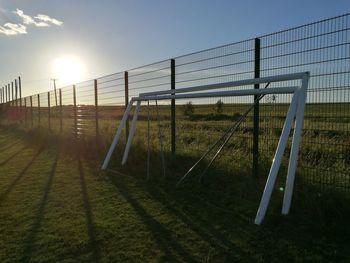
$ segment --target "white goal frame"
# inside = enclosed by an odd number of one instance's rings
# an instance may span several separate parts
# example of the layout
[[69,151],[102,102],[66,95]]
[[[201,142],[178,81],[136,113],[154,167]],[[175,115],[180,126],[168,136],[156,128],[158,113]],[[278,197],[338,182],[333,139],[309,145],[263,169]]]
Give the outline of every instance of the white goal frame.
[[[287,215],[290,209],[295,178],[299,148],[301,136],[308,85],[310,77],[309,72],[296,73],[258,78],[207,85],[195,86],[193,87],[142,93],[137,97],[132,97],[126,109],[101,168],[103,170],[107,169],[108,164],[118,142],[123,129],[126,125],[128,117],[134,103],[136,103],[136,107],[134,112],[130,130],[122,160],[122,165],[126,163],[136,129],[136,124],[141,105],[141,102],[176,99],[204,98],[238,96],[276,94],[293,94],[279,141],[275,153],[255,220],[255,224],[261,224],[265,216],[270,200],[277,176],[293,123],[294,121],[294,129],[288,167],[285,191],[283,201],[282,214]],[[208,91],[211,90],[257,84],[276,82],[290,81],[291,80],[300,80],[300,85],[296,86],[281,87],[261,89],[252,89],[223,91]]]

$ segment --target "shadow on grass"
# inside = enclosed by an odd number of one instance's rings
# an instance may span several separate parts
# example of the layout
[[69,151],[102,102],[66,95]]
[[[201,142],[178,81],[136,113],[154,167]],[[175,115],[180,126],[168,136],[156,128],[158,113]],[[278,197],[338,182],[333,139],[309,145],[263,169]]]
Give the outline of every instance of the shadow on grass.
[[[281,216],[281,205],[283,197],[283,191],[278,191],[278,186],[285,183],[282,175],[278,178],[266,218],[261,226],[255,226],[253,222],[259,203],[266,177],[253,178],[242,171],[229,171],[224,168],[216,170],[223,165],[214,166],[206,178],[205,185],[199,185],[195,175],[180,188],[175,190],[175,183],[191,164],[196,160],[188,156],[177,157],[171,162],[168,155],[167,170],[167,177],[164,181],[161,173],[156,168],[149,183],[144,180],[136,180],[139,190],[143,190],[150,194],[152,199],[161,204],[167,212],[180,220],[214,249],[213,262],[260,261],[272,262],[278,258],[286,261],[305,260],[309,258],[313,261],[323,260],[336,262],[341,261],[347,262],[350,257],[347,247],[350,243],[350,228],[347,223],[350,218],[350,212],[348,204],[349,195],[338,195],[332,192],[328,193],[317,187],[306,187],[304,182],[295,186],[292,210],[290,216]],[[138,148],[136,155],[132,154],[126,167],[120,167],[117,162],[113,161],[114,170],[125,172],[135,178],[144,179],[144,175],[139,171],[144,171],[145,159],[138,156],[147,155]],[[135,190],[128,187],[123,176],[110,176],[121,192],[145,221],[153,222],[153,218],[146,212],[132,195]],[[158,225],[154,223],[152,231],[161,232],[163,228],[157,229]],[[159,168],[159,163],[151,166]]]
[[132,196],[131,191],[129,191],[123,180],[114,176],[109,176],[110,180],[116,187],[123,197],[127,200],[137,213],[143,222],[149,229],[157,243],[162,249],[165,255],[165,257],[161,260],[165,262],[177,261],[176,256],[172,251],[174,251],[181,257],[183,261],[188,262],[197,262],[194,257],[185,250],[172,236],[171,231],[166,228],[159,222],[149,214],[143,206],[138,202],[136,198]]
[[24,139],[23,138],[17,134],[13,134],[5,130],[0,128],[0,133],[4,134],[4,136],[0,137],[0,139],[2,142],[0,144],[0,150],[2,151],[7,149],[11,147],[20,141]]
[[[203,217],[203,215],[213,212],[213,207],[209,208],[207,204],[204,204],[203,200],[196,198],[194,203],[190,204],[192,200],[187,202],[176,197],[181,192],[167,189],[165,191],[155,184],[149,184],[147,187],[148,191],[154,199],[161,203],[166,211],[173,215],[180,220],[205,241],[213,248],[223,257],[231,262],[244,258],[249,259],[249,255],[237,246],[229,239],[228,235],[216,229],[213,225],[218,223],[214,221],[210,221],[210,216]],[[231,217],[227,212],[224,216]],[[198,210],[203,212],[202,215]],[[185,209],[181,208],[182,205]],[[183,194],[179,195],[183,197]],[[191,211],[185,211],[186,209]]]
[[99,245],[96,239],[96,237],[94,225],[93,216],[91,209],[85,178],[85,174],[84,171],[80,154],[78,153],[77,155],[79,172],[79,176],[82,194],[83,204],[85,211],[87,230],[89,238],[89,248],[92,252],[92,258],[93,262],[99,262],[100,260],[100,252]]
[[[176,189],[175,186],[176,182],[186,171],[185,167],[189,167],[198,160],[197,158],[186,155],[182,156],[178,155],[175,159],[167,156],[168,161],[167,164],[168,177],[164,179],[160,173],[153,174],[150,182],[138,181],[137,185],[151,195],[152,199],[161,204],[165,211],[184,223],[190,229],[195,233],[215,251],[215,260],[232,262],[239,261],[255,260],[252,256],[237,245],[232,242],[232,238],[235,234],[235,229],[239,228],[245,224],[251,224],[252,229],[256,227],[252,224],[250,211],[248,216],[245,215],[238,210],[229,211],[233,206],[225,207],[225,203],[219,196],[224,196],[226,202],[238,198],[233,195],[236,191],[228,186],[232,182],[233,178],[227,178],[228,171],[218,170],[215,165],[211,168],[204,181],[205,185],[198,184],[198,176],[203,169],[207,166],[207,161],[204,160],[194,171],[186,182],[183,187]],[[134,175],[139,177],[135,163],[144,162],[132,155],[129,161],[132,165],[121,169],[128,170]],[[252,189],[257,190],[261,186],[257,184],[251,184],[250,188],[245,185],[251,183],[250,177],[246,177],[239,183],[247,189]],[[113,178],[120,183],[119,188],[127,194],[132,193],[128,189],[122,190],[126,187],[122,183],[122,179]],[[155,153],[152,152],[153,160],[157,162],[159,158]],[[250,195],[250,204],[259,196],[255,194],[252,198]],[[152,167],[159,167],[159,164],[152,163]],[[223,177],[229,179],[225,180],[219,179]],[[214,227],[219,225],[221,230]],[[238,184],[233,188],[240,188]],[[215,196],[211,195],[216,190]],[[240,171],[234,171],[239,175]],[[138,155],[140,155],[140,150],[138,149]],[[211,256],[209,250],[208,258]],[[214,205],[218,202],[218,206]]]
[[28,142],[27,144],[23,146],[17,151],[10,156],[0,163],[1,166],[5,165],[8,162],[14,158],[24,150],[29,147],[29,146]]
[[3,143],[5,144],[0,146],[3,148],[0,148],[1,153],[2,152],[7,150],[19,144],[22,140],[20,139],[16,139],[15,141],[8,143]]
[[32,227],[27,238],[26,239],[24,245],[24,250],[23,255],[21,259],[21,262],[30,262],[30,260],[33,250],[33,246],[35,242],[36,237],[40,228],[41,227],[45,212],[45,209],[48,202],[49,193],[50,193],[52,186],[53,180],[56,170],[57,163],[59,155],[59,149],[58,151],[53,162],[50,173],[45,186],[44,193],[39,205],[38,209],[36,213],[36,217]]
[[13,189],[15,186],[25,174],[27,171],[29,169],[36,159],[44,149],[46,145],[42,145],[32,158],[24,168],[15,178],[10,185],[0,196],[0,203],[5,200],[8,195]]

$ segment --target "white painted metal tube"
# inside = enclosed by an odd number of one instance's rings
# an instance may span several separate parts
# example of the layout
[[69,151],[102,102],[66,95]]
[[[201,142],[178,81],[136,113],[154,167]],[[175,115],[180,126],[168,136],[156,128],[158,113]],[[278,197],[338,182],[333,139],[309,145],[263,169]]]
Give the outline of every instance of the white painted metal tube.
[[283,201],[282,214],[287,215],[289,212],[291,204],[293,192],[297,164],[299,148],[300,143],[304,116],[306,98],[307,96],[307,90],[309,79],[309,75],[305,75],[302,80],[302,82],[298,104],[296,115],[295,125],[292,144],[291,149],[288,169],[286,183],[285,191]]
[[282,75],[265,77],[252,79],[248,79],[237,81],[226,82],[222,83],[205,85],[189,87],[190,88],[183,88],[172,90],[155,91],[155,92],[140,93],[139,96],[141,97],[159,95],[181,93],[200,91],[232,87],[264,83],[285,81],[301,79],[307,72],[301,72],[299,73],[295,73]]
[[101,169],[104,170],[107,168],[108,164],[113,153],[118,142],[122,131],[126,124],[126,122],[128,118],[129,113],[134,102],[135,101],[131,100],[128,105],[125,111],[120,124],[116,132],[110,147],[104,161],[102,166]]
[[126,163],[130,149],[131,145],[136,129],[136,124],[138,116],[139,110],[140,112],[141,101],[138,101],[137,104],[136,108],[134,112],[131,128],[129,134],[129,136],[127,142],[122,160],[122,165],[124,165]]
[[180,99],[186,98],[184,99],[191,98],[203,98],[214,97],[237,96],[257,95],[268,94],[275,94],[290,93],[294,93],[300,87],[296,86],[291,86],[289,87],[280,87],[264,89],[255,89],[239,90],[225,91],[211,92],[195,93],[191,94],[169,95],[159,96],[155,95],[155,96],[134,97],[133,99],[136,101],[159,100]]
[[278,144],[274,157],[270,170],[268,178],[266,182],[264,190],[257,214],[256,213],[255,224],[260,225],[263,220],[265,216],[266,212],[274,186],[279,169],[283,156],[284,151],[288,140],[288,138],[296,112],[297,104],[299,97],[299,89],[293,97],[287,114],[286,118]]

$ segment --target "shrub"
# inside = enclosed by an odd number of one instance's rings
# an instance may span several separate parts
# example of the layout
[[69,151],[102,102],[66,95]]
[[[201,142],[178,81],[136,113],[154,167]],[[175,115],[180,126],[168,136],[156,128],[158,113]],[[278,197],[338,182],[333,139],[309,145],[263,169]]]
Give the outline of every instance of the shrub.
[[222,114],[223,112],[223,108],[224,104],[222,100],[220,99],[216,102],[214,110],[216,113],[217,114]]
[[191,101],[190,101],[184,105],[183,112],[185,116],[192,116],[194,113],[194,107]]

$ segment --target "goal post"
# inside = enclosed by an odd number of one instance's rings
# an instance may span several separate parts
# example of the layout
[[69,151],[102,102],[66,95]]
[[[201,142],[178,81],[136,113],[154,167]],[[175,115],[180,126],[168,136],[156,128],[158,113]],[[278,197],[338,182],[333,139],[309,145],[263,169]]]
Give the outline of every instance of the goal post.
[[[124,113],[123,117],[114,137],[105,159],[101,168],[102,170],[106,169],[115,148],[119,140],[122,131],[125,126],[133,104],[137,103],[134,113],[130,131],[125,148],[122,160],[123,165],[126,163],[130,149],[136,130],[136,124],[142,102],[177,99],[204,98],[257,95],[276,94],[293,94],[283,127],[265,186],[257,214],[254,222],[259,225],[264,219],[282,160],[283,156],[294,121],[294,129],[288,167],[285,191],[283,202],[282,214],[288,214],[291,203],[296,171],[299,148],[307,93],[308,84],[310,76],[309,72],[297,73],[257,78],[206,85],[196,86],[171,90],[167,90],[144,93],[140,93],[138,97],[133,97]],[[278,87],[262,89],[247,89],[224,91],[212,91],[218,89],[236,87],[265,83],[291,81],[292,80],[300,80],[300,85],[296,86]]]

